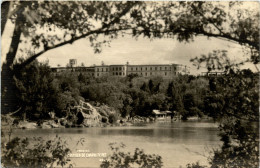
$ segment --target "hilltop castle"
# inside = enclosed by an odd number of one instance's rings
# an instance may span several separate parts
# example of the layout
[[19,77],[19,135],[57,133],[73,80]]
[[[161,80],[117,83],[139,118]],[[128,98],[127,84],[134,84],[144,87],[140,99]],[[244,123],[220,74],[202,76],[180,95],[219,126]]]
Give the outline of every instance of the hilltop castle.
[[189,67],[179,64],[157,64],[135,65],[131,65],[127,62],[124,66],[124,64],[114,65],[104,65],[104,64],[96,66],[96,65],[88,67],[82,66],[77,66],[77,60],[75,59],[70,59],[69,64],[69,66],[65,67],[56,67],[52,68],[52,71],[56,73],[60,73],[59,72],[71,70],[71,71],[88,73],[92,76],[97,77],[108,76],[125,77],[131,74],[135,74],[139,76],[147,77],[156,76],[161,76],[167,78],[169,78],[180,74],[185,75],[183,74],[187,74],[191,73]]

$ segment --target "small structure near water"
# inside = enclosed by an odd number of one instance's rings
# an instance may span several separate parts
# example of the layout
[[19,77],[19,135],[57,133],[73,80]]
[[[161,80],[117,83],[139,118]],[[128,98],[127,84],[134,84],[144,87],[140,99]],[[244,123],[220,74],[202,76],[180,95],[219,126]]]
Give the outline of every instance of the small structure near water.
[[167,113],[166,112],[162,112],[159,110],[153,110],[152,113],[155,117],[157,119],[165,119],[167,117]]
[[157,110],[153,110],[152,113],[154,115],[155,119],[163,119],[167,120],[165,119],[170,118],[172,120],[174,118],[175,114],[175,112],[169,111],[163,111]]

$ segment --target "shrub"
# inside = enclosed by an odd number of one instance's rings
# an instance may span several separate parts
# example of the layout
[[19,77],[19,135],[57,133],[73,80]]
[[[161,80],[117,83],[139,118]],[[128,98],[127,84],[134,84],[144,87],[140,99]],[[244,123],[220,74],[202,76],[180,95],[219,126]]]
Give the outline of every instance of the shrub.
[[203,117],[203,112],[202,114],[201,110],[196,107],[191,107],[189,113],[190,116],[196,116]]
[[200,162],[195,162],[197,163],[194,163],[186,165],[186,168],[206,168],[206,166],[203,166],[198,163]]
[[109,118],[109,123],[114,124],[117,122],[118,116],[116,113],[113,113],[109,114],[108,120]]
[[57,166],[63,166],[67,165],[70,160],[68,158],[68,154],[70,153],[70,149],[66,147],[66,142],[61,139],[60,137],[56,136],[55,140],[50,140],[46,141],[41,138],[42,137],[34,138],[35,143],[37,144],[32,145],[28,138],[22,138],[22,139],[17,137],[12,139],[6,145],[2,146],[2,163],[3,167],[14,167],[41,168],[53,167],[54,164],[57,164]]
[[161,158],[161,156],[153,154],[152,155],[148,154],[145,154],[144,151],[138,148],[136,148],[134,154],[129,153],[125,153],[121,151],[120,150],[125,147],[125,145],[121,143],[121,144],[112,143],[111,142],[110,147],[113,152],[113,153],[107,160],[103,161],[101,165],[99,166],[102,168],[115,168],[113,167],[122,168],[120,167],[125,168],[136,167],[137,164],[139,166],[137,167],[148,168],[152,167],[156,168],[160,168],[163,166]]

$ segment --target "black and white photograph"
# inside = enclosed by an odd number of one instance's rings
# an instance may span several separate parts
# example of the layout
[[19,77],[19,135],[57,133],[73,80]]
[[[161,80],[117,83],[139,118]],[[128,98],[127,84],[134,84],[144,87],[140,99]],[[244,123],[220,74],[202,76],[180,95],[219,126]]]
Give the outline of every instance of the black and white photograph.
[[259,101],[260,35],[260,3],[256,1],[123,1],[94,1],[36,0],[32,1],[24,0],[1,0],[1,7],[1,167],[6,168],[259,168]]

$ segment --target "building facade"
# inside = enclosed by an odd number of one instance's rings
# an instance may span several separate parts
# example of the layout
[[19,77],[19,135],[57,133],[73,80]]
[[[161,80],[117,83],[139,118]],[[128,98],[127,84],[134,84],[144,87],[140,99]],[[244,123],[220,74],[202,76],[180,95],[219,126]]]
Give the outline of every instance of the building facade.
[[127,76],[127,66],[125,65],[110,65],[110,76],[114,76],[123,77]]
[[110,73],[109,68],[109,66],[105,65],[100,65],[102,66],[95,66],[94,69],[94,76],[96,77],[109,76],[109,71]]
[[190,70],[189,67],[179,64],[157,64],[137,65],[131,65],[128,63],[124,65],[123,64],[117,65],[103,65],[88,67],[62,67],[52,68],[54,72],[58,72],[66,70],[68,70],[80,72],[86,72],[92,74],[92,76],[96,77],[96,78],[104,76],[127,77],[126,76],[133,74],[131,75],[136,75],[144,77],[160,76],[166,78],[170,78],[175,76],[178,75],[190,74]]

